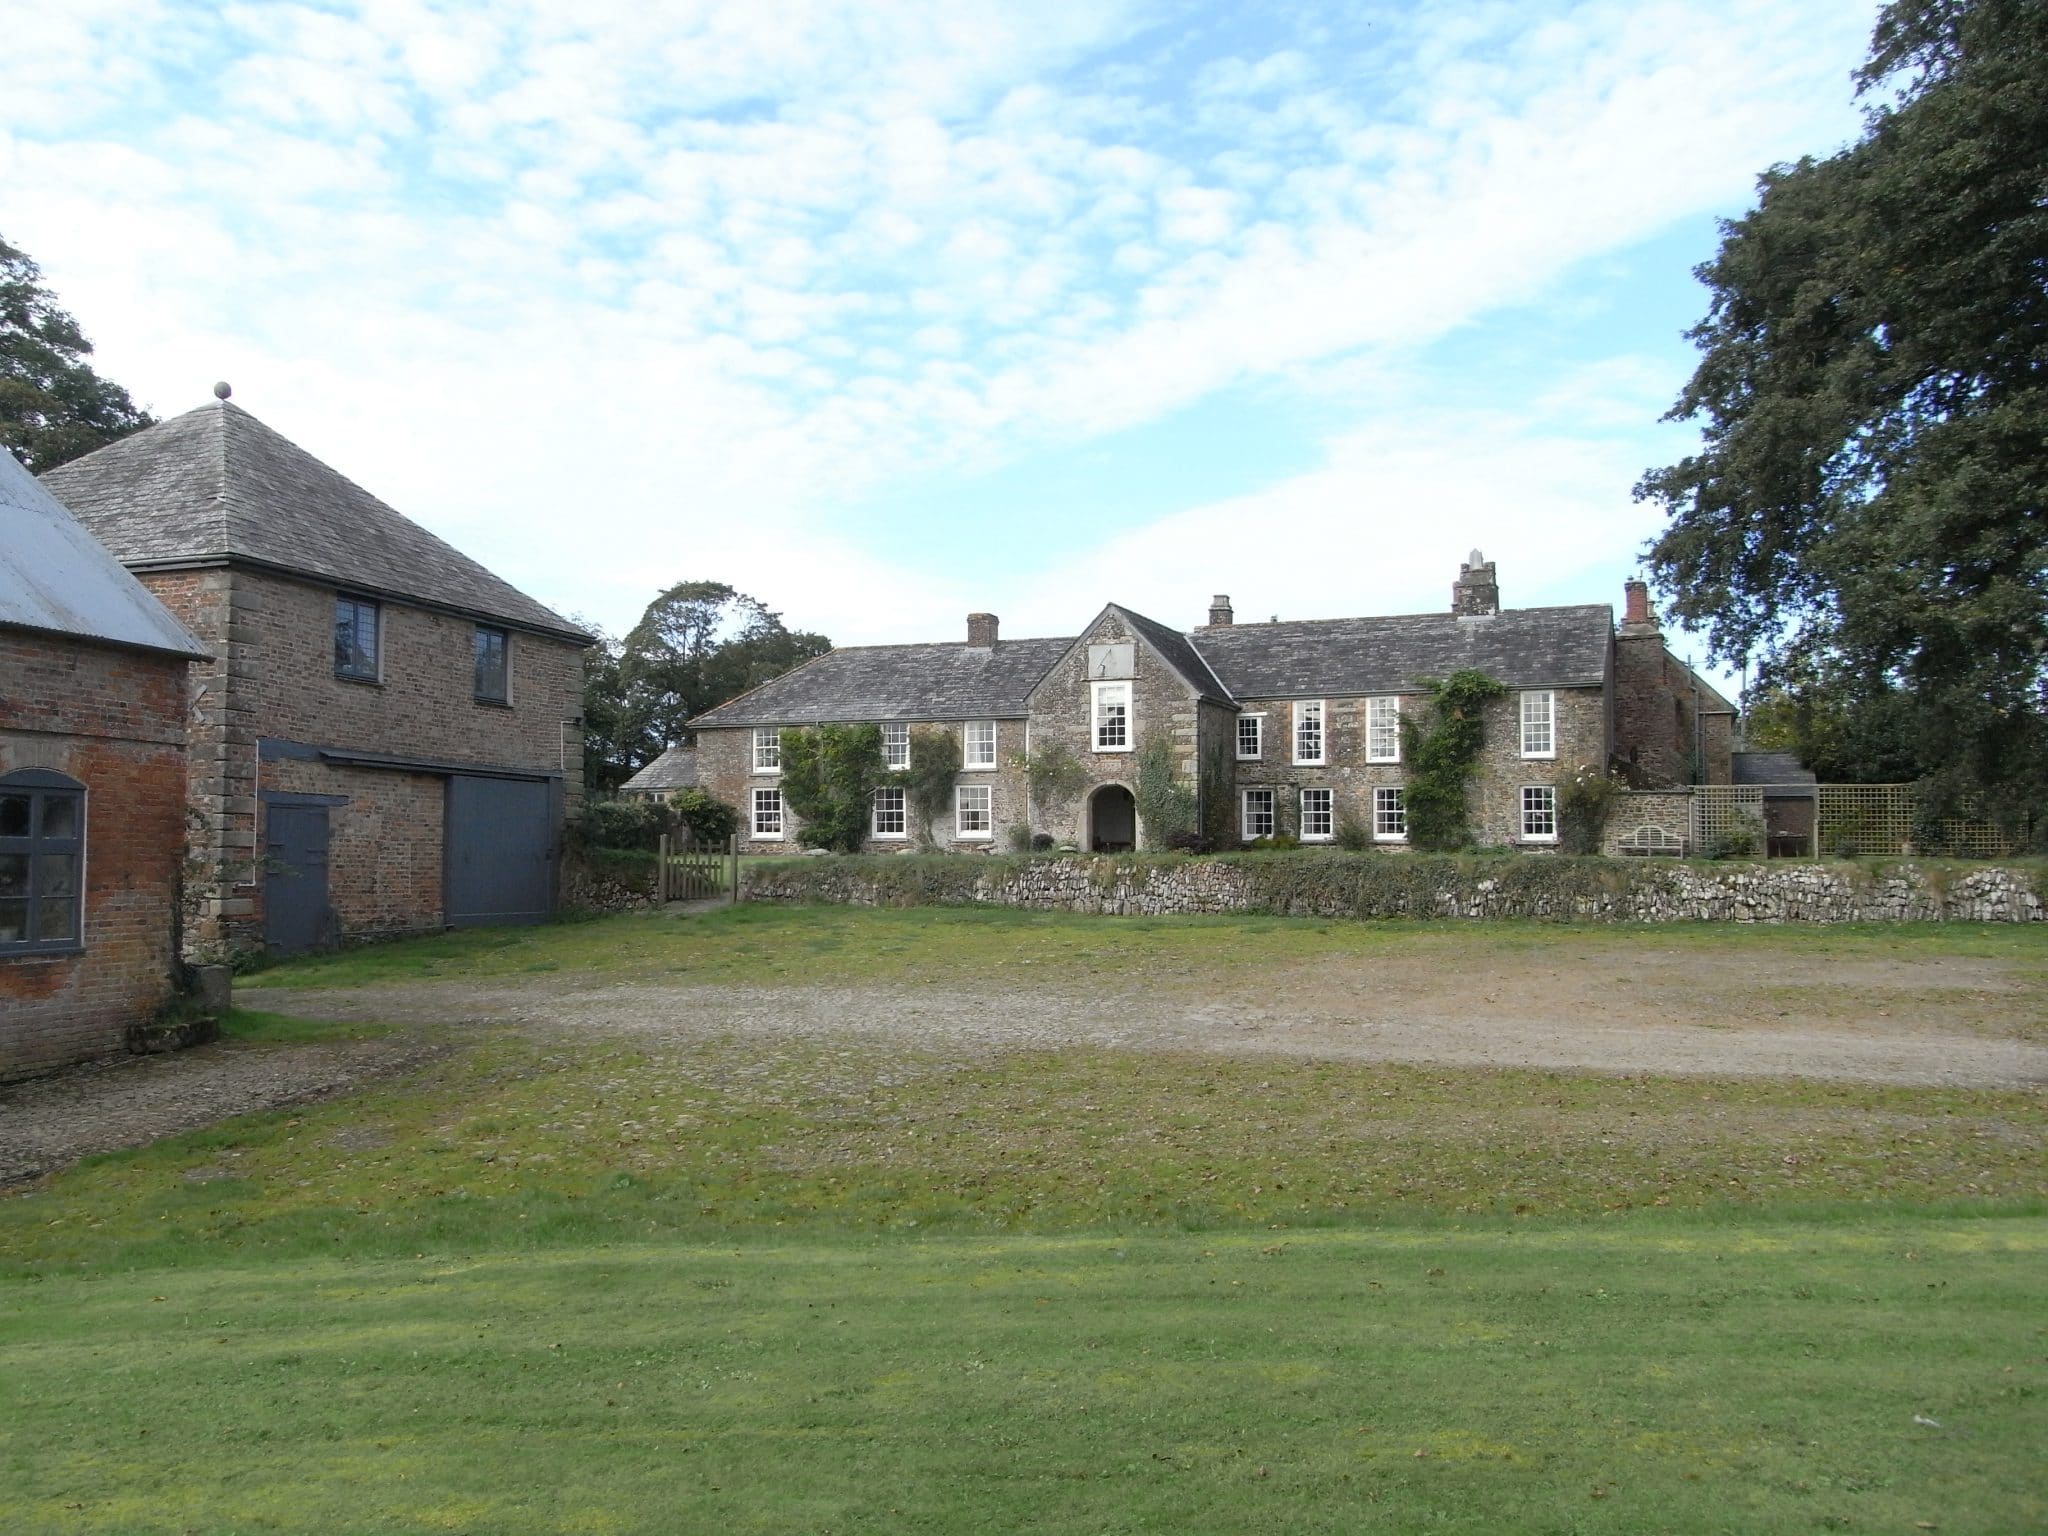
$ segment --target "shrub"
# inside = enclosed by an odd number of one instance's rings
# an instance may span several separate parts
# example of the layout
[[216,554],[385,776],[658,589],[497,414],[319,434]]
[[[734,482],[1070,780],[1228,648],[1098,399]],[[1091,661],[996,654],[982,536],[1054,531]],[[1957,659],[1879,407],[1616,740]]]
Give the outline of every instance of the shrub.
[[1600,850],[1608,817],[1624,786],[1620,779],[1591,765],[1581,765],[1556,788],[1560,840],[1563,851],[1574,854],[1597,854]]
[[594,799],[586,802],[578,818],[575,830],[578,840],[588,847],[652,851],[657,848],[660,836],[671,828],[673,818],[666,807],[656,802],[637,799]]
[[1167,845],[1171,850],[1187,853],[1205,853],[1211,850],[1206,836],[1198,827],[1187,827],[1168,834]]
[[1034,838],[1029,826],[1021,822],[1012,822],[1006,831],[1006,839],[1011,852],[1021,854],[1028,853],[1034,845]]
[[736,809],[699,788],[679,790],[670,796],[667,807],[673,819],[672,832],[685,832],[697,842],[722,845],[735,833],[739,824],[739,816]]
[[1335,830],[1335,841],[1338,847],[1348,851],[1359,852],[1369,850],[1373,845],[1372,835],[1368,827],[1355,816],[1347,815],[1337,822]]
[[1177,847],[1176,838],[1198,834],[1198,799],[1194,789],[1181,781],[1174,767],[1172,742],[1164,735],[1154,735],[1139,755],[1133,796],[1149,842],[1154,849]]
[[1055,846],[1055,839],[1050,833],[1040,832],[1032,835],[1029,843],[1033,852],[1043,852],[1052,850]]
[[871,724],[847,726],[831,725],[783,730],[781,787],[785,802],[801,821],[799,840],[807,847],[857,853],[869,835],[873,790],[888,777],[882,754],[880,727]]

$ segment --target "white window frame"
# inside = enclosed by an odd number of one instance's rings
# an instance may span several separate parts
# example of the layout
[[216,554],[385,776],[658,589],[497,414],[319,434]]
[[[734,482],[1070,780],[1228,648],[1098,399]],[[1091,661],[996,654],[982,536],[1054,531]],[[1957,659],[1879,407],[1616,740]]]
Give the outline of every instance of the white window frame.
[[[1525,690],[1520,693],[1519,713],[1521,758],[1529,760],[1550,760],[1556,758],[1556,718],[1555,695],[1553,690]],[[1540,731],[1540,745],[1532,746],[1532,736]]]
[[[902,786],[882,786],[874,789],[871,804],[871,836],[880,840],[903,840],[908,838],[907,793]],[[897,824],[895,830],[888,830],[883,827],[884,797],[894,797],[894,820]]]
[[[963,840],[990,840],[994,837],[993,786],[989,784],[956,785],[955,806],[955,827],[956,837]],[[985,821],[983,828],[971,830],[964,823],[970,809],[978,811]],[[977,797],[982,803],[977,807],[969,807],[968,797]]]
[[[1247,786],[1240,790],[1240,825],[1241,841],[1248,842],[1275,835],[1277,831],[1277,790],[1267,786]],[[1254,796],[1264,797],[1265,806],[1263,814],[1267,824],[1263,831],[1254,830],[1252,822],[1252,805]]]
[[1376,786],[1373,791],[1373,837],[1376,842],[1405,843],[1408,839],[1405,806],[1405,786]]
[[[1336,820],[1333,788],[1325,786],[1303,786],[1299,790],[1298,809],[1301,842],[1334,842]],[[1325,808],[1322,814],[1327,818],[1328,831],[1310,832],[1310,800],[1312,796],[1324,797]]]
[[910,761],[909,728],[908,723],[884,723],[881,727],[883,761],[886,767],[892,770],[907,769]]
[[[1091,682],[1091,734],[1092,750],[1099,753],[1124,753],[1132,751],[1135,734],[1135,714],[1132,684],[1128,679]],[[1104,710],[1105,701],[1120,703],[1123,709],[1123,744],[1104,745],[1103,740]]]
[[[1264,722],[1267,716],[1262,712],[1240,714],[1237,721],[1236,761],[1259,761],[1263,759]],[[1244,727],[1248,724],[1252,727],[1253,749],[1249,752],[1244,751]]]
[[779,774],[781,770],[781,727],[756,727],[753,731],[753,772],[758,775],[767,774]]
[[[750,825],[753,841],[780,841],[786,839],[787,823],[786,809],[780,788],[756,788],[752,790]],[[765,808],[772,798],[773,830],[763,830]]]
[[1400,733],[1401,703],[1399,696],[1374,696],[1366,700],[1366,762],[1374,764],[1398,764],[1401,760],[1401,744]]
[[[1521,787],[1520,794],[1521,819],[1521,841],[1536,843],[1554,843],[1558,840],[1557,825],[1556,790],[1553,785],[1530,785]],[[1548,822],[1549,831],[1530,831],[1533,816]],[[1532,797],[1543,797],[1533,805]]]
[[[1329,753],[1329,720],[1326,700],[1298,700],[1293,704],[1292,761],[1297,766],[1321,766],[1327,764]],[[1312,720],[1315,724],[1318,747],[1317,756],[1304,756],[1302,750],[1303,727]]]
[[[962,734],[962,771],[994,771],[998,766],[998,753],[999,737],[997,723],[993,720],[964,722]],[[972,750],[975,740],[975,732],[986,727],[987,758],[983,760],[975,757]]]

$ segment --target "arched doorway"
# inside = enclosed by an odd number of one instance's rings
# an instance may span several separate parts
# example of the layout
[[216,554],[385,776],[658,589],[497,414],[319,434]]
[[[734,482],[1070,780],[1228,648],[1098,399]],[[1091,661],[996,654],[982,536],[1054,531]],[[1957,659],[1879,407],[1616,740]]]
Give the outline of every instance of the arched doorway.
[[1095,852],[1125,852],[1134,850],[1136,842],[1136,813],[1134,797],[1128,788],[1117,783],[1098,787],[1089,802],[1089,849]]

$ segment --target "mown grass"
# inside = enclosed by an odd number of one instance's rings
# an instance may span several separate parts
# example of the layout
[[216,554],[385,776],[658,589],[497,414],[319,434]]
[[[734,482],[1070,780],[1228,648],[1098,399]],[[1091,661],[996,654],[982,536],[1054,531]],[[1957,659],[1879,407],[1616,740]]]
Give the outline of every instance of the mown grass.
[[2048,1223],[1898,1220],[1797,1232],[1635,1220],[1597,1231],[733,1241],[363,1262],[340,1259],[55,1281],[9,1289],[0,1316],[0,1524],[11,1532],[131,1531],[808,1532],[1755,1532],[1839,1530],[2013,1533],[2044,1521],[2039,1285]]
[[526,928],[469,930],[315,957],[258,972],[247,983],[264,987],[349,987],[403,980],[513,978],[530,973],[564,972],[607,980],[660,975],[704,984],[993,982],[1071,981],[1076,970],[1184,985],[1224,982],[1391,952],[1464,963],[1481,956],[1541,954],[1562,965],[1579,955],[1640,954],[1646,963],[1681,964],[1688,956],[1792,956],[1823,960],[1962,958],[2001,961],[2039,985],[2048,985],[2048,924],[1660,925],[1363,922],[1267,917],[1104,918],[1002,909],[795,907],[746,905],[680,921],[657,913],[565,922]]
[[[922,1048],[831,1038],[572,1038],[475,1027],[441,1032],[464,1047],[403,1080],[95,1160],[0,1202],[0,1531],[1541,1531],[2019,1530],[2041,1528],[2048,1178],[2038,1094],[1126,1053]],[[1842,959],[1979,957],[2032,977],[2044,953],[2032,933],[1956,928],[1846,932],[1363,927],[1259,919],[1153,923],[1003,913],[744,910],[707,920],[632,919],[426,941],[293,965],[261,979],[313,986],[585,968],[594,976],[969,982],[999,993],[1041,974],[1228,976],[1231,968],[1441,943],[1449,965],[1476,944],[1562,966],[1578,944],[1652,941],[1668,960],[1816,943]],[[237,1013],[237,1049],[305,1050],[381,1028]]]

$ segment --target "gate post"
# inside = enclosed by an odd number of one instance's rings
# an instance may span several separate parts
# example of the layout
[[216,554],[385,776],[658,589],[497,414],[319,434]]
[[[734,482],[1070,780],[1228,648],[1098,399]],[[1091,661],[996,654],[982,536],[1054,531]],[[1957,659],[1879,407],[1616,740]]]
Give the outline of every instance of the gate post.
[[730,869],[730,888],[732,904],[737,905],[739,900],[739,859],[737,835],[733,832],[728,839],[728,854]]
[[659,835],[657,857],[657,871],[656,892],[658,902],[665,905],[668,899],[670,835],[665,832]]

